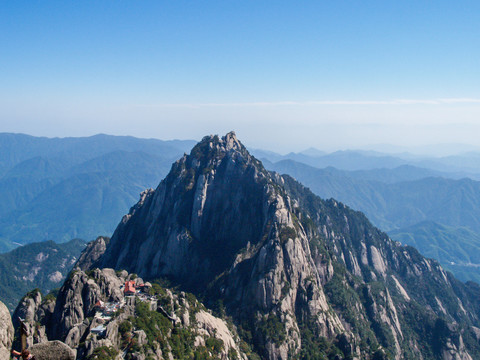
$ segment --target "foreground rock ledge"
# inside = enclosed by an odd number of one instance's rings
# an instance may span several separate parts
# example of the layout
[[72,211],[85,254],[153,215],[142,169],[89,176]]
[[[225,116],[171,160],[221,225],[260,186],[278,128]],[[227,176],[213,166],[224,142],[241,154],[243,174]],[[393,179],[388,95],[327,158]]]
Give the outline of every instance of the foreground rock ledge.
[[56,340],[42,343],[35,344],[31,346],[29,350],[36,358],[36,360],[75,360],[77,352],[64,343]]

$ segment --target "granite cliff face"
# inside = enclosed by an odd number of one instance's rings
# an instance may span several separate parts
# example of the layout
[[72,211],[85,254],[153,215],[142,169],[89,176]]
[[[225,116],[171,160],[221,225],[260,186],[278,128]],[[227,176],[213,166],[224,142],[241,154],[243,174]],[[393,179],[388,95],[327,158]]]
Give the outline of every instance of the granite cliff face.
[[86,247],[81,254],[78,260],[74,265],[82,270],[87,270],[103,255],[110,240],[110,238],[99,236],[97,239],[88,243]]
[[284,176],[285,187],[291,196],[297,199],[301,211],[297,213],[310,240],[314,260],[316,264],[325,263],[330,270],[323,279],[328,301],[342,318],[345,327],[355,334],[361,353],[366,352],[366,342],[374,341],[373,336],[383,348],[388,350],[384,352],[389,358],[402,359],[473,359],[479,357],[479,339],[478,335],[479,311],[478,295],[480,289],[476,283],[463,284],[441,268],[436,261],[422,257],[416,249],[392,241],[388,236],[372,226],[362,213],[353,211],[346,206],[334,200],[323,201],[290,177]]
[[16,330],[16,339],[13,348],[18,350],[21,349],[20,332],[20,320],[24,321],[27,331],[26,345],[29,347],[36,343],[48,341],[45,326],[38,326],[38,324],[44,324],[49,323],[53,313],[55,304],[54,296],[49,296],[43,299],[39,290],[35,289],[24,296],[19,303],[12,316],[13,324]]
[[206,138],[193,149],[190,156],[185,156],[174,164],[170,173],[156,190],[143,193],[140,201],[123,220],[114,234],[100,263],[101,267],[105,266],[127,270],[148,278],[167,277],[196,292],[211,285],[212,298],[222,298],[229,312],[245,321],[256,319],[253,326],[278,320],[278,325],[284,341],[278,342],[270,335],[257,333],[257,342],[265,344],[265,351],[272,358],[286,358],[300,349],[301,339],[297,318],[314,319],[322,336],[331,337],[344,332],[341,321],[328,305],[322,288],[320,274],[311,256],[308,239],[293,212],[291,200],[282,188],[257,160],[252,157],[231,132],[222,139],[214,136]]
[[[36,327],[32,335],[45,334],[49,340],[61,340],[76,351],[79,360],[99,353],[114,358],[122,356],[133,359],[211,358],[232,359],[347,359],[351,360],[418,359],[480,359],[480,286],[473,283],[463,284],[447,273],[435,261],[422,257],[414,248],[402,246],[371,225],[365,216],[334,200],[322,200],[291,178],[266,171],[260,162],[250,155],[232,132],[223,137],[208,136],[172,166],[170,173],[156,188],[142,192],[140,200],[121,221],[108,244],[101,237],[88,246],[52,304],[43,299],[25,300],[17,311],[32,320]],[[120,287],[127,280],[144,282],[133,273],[155,284],[146,298],[125,297]],[[108,321],[95,315],[95,305],[99,300],[122,305]],[[177,287],[180,291],[167,290],[153,281],[160,278]],[[190,291],[203,299],[202,304],[183,290]],[[105,335],[98,336],[96,327],[103,324]]]
[[173,165],[170,173],[156,189],[143,192],[140,200],[122,220],[96,266],[124,269],[146,278],[166,277],[182,287],[204,296],[209,306],[221,299],[228,314],[250,335],[255,350],[263,357],[271,359],[296,357],[335,356],[363,359],[393,358],[397,359],[474,358],[480,353],[477,336],[479,323],[478,287],[458,282],[435,262],[424,258],[413,248],[403,247],[372,226],[364,216],[333,200],[321,200],[291,178],[267,172],[259,161],[252,157],[232,132],[223,137],[208,136]]

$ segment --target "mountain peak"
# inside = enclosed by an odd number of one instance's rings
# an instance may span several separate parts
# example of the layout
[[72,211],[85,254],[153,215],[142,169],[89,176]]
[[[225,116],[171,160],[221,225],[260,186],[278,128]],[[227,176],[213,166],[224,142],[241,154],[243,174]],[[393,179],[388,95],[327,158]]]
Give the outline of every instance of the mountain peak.
[[212,157],[223,158],[227,152],[234,151],[242,153],[242,155],[249,155],[248,152],[241,142],[237,138],[235,132],[231,131],[221,138],[217,135],[213,135],[205,136],[198,144],[194,146],[190,154],[196,158],[201,161]]
[[[480,326],[477,302],[466,295],[469,290],[457,282],[433,261],[423,258],[414,248],[404,248],[373,227],[364,216],[333,200],[323,201],[291,178],[267,172],[259,161],[252,156],[231,131],[221,138],[213,134],[206,137],[172,166],[170,173],[155,190],[146,192],[119,225],[97,265],[127,270],[147,279],[166,277],[183,289],[190,290],[204,297],[209,306],[221,300],[226,312],[252,334],[256,350],[267,359],[309,358],[308,352],[315,347],[324,358],[329,350],[312,336],[330,341],[348,358],[386,359],[384,348],[393,354],[395,359],[428,359],[421,356],[422,348],[428,348],[433,353],[445,349],[471,360],[463,345],[451,350],[452,337],[461,333],[456,330],[448,333],[448,323],[474,324]],[[438,326],[447,335],[440,346],[425,339],[436,338],[433,332]],[[470,345],[476,335],[473,330],[465,328],[465,337]],[[411,318],[420,319],[420,329],[408,324]],[[477,345],[471,345],[469,351],[477,351]],[[463,339],[459,338],[455,343],[463,344]]]
[[243,147],[243,146],[238,140],[234,131],[232,131],[228,133],[221,139],[225,142],[226,142],[226,146],[227,150],[237,148],[237,149]]
[[[271,188],[265,186],[273,181],[270,175],[259,161],[249,154],[233,132],[229,132],[221,138],[216,135],[206,136],[194,147],[189,155],[185,155],[173,165],[171,171],[155,190],[143,195],[141,199],[124,218],[115,233],[105,255],[103,266],[121,267],[148,276],[159,276],[170,275],[192,282],[205,282],[226,269],[234,259],[235,253],[250,242],[255,242],[262,238],[267,214],[258,214],[256,210],[265,208],[265,201],[271,202]],[[152,256],[152,248],[143,250],[143,240],[151,236],[148,244],[162,252],[175,252],[167,255],[178,259],[180,252],[187,260],[200,255],[193,275],[181,261],[165,262],[158,263],[158,259],[149,259],[157,264],[149,268],[143,260]],[[133,228],[138,231],[149,233],[142,235],[142,239],[131,243],[132,248],[127,247],[122,239],[124,228]],[[186,241],[196,254],[187,254],[176,246],[184,246],[183,241]],[[131,262],[130,252],[146,251],[142,258]],[[135,222],[154,222],[149,230],[136,227]],[[176,237],[182,245],[171,246],[169,237]]]
[[115,232],[100,263],[101,267],[111,267],[134,272],[145,278],[167,277],[184,288],[198,293],[209,292],[212,299],[225,297],[225,306],[241,318],[250,319],[256,311],[266,312],[270,319],[286,316],[285,334],[292,330],[295,334],[281,345],[268,339],[270,350],[261,350],[277,358],[287,359],[289,351],[297,348],[300,343],[299,331],[295,316],[316,318],[320,316],[327,324],[319,325],[319,334],[330,337],[344,329],[338,317],[330,312],[323,292],[319,273],[311,256],[307,237],[293,209],[295,205],[282,187],[282,179],[267,172],[259,161],[249,154],[232,132],[223,137],[206,136],[192,151],[174,164],[170,173],[155,190],[142,199],[122,221]]

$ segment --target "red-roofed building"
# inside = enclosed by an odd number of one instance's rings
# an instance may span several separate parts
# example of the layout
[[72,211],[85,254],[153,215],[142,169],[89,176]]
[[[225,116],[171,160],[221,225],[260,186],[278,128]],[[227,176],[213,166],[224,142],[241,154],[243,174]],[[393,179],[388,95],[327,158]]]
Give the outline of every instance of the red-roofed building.
[[135,281],[126,281],[125,284],[124,291],[124,295],[126,296],[131,295],[135,295],[136,290],[135,287]]
[[95,305],[94,306],[97,311],[102,311],[105,307],[105,305],[103,301],[99,300],[95,303]]

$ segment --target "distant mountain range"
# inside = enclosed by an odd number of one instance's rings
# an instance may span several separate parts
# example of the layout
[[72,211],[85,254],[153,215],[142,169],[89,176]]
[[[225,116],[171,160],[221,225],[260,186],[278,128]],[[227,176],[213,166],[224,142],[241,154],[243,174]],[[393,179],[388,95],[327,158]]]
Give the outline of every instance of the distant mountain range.
[[193,141],[168,141],[101,135],[84,138],[41,138],[18,134],[0,134],[0,214],[0,251],[5,251],[18,245],[38,241],[51,240],[62,242],[75,238],[92,239],[101,234],[110,235],[115,227],[117,218],[127,212],[131,204],[138,200],[139,193],[145,189],[152,186],[167,173],[173,161],[191,148]]
[[452,227],[441,225],[431,221],[426,221],[398,230],[394,230],[388,233],[392,239],[399,241],[404,244],[410,245],[416,248],[425,256],[436,259],[441,263],[444,268],[454,273],[457,278],[464,281],[473,280],[480,283],[480,234],[464,227]]
[[[430,176],[424,177],[427,172],[422,169],[400,167],[402,168],[350,172],[333,169],[318,169],[299,163],[289,160],[266,165],[268,169],[293,176],[323,198],[335,198],[363,212],[378,226],[387,231],[413,225],[421,221],[430,220],[452,226],[467,226],[476,231],[480,231],[480,182],[466,178],[458,180]],[[392,181],[398,174],[399,181]]]
[[4,302],[11,311],[13,311],[24,294],[35,288],[39,288],[45,295],[51,290],[61,286],[66,276],[84,249],[86,244],[83,240],[75,239],[66,243],[60,244],[50,241],[29,244],[15,249],[7,253],[0,254],[0,301]]
[[274,163],[284,160],[291,160],[318,168],[322,168],[333,167],[337,169],[350,171],[363,170],[392,169],[406,165],[430,170],[435,174],[451,178],[458,178],[469,177],[475,179],[480,179],[480,152],[470,152],[461,154],[442,157],[428,157],[404,153],[392,155],[373,151],[353,150],[338,151],[331,153],[323,153],[314,149],[308,149],[307,151],[298,153],[291,153],[284,155],[258,149],[251,151],[255,156],[263,161],[267,160]]

